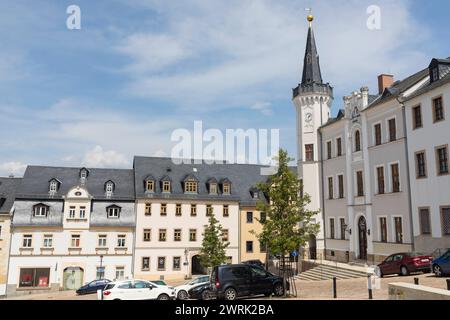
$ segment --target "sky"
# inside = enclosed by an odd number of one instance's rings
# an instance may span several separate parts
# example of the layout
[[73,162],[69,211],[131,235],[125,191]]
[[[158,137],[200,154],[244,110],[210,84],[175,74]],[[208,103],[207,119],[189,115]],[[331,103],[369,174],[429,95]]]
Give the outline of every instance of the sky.
[[[231,129],[280,129],[280,146],[296,157],[295,112],[291,99],[292,89],[300,82],[307,31],[306,8],[312,7],[315,18],[313,25],[319,54],[323,79],[334,87],[333,116],[342,105],[342,97],[366,85],[372,93],[377,93],[376,75],[389,72],[399,80],[428,66],[432,58],[450,57],[450,24],[447,15],[450,9],[450,0],[437,0],[426,2],[418,0],[379,1],[351,0],[229,0],[225,1],[207,0],[96,0],[46,1],[0,0],[0,175],[22,175],[27,165],[45,165],[131,168],[133,155],[170,156],[174,144],[171,140],[172,131],[180,128],[193,129],[194,121],[201,120],[204,128]],[[81,10],[81,30],[69,30],[66,25],[68,5],[77,4]],[[374,4],[380,7],[380,30],[367,29],[367,8]]]

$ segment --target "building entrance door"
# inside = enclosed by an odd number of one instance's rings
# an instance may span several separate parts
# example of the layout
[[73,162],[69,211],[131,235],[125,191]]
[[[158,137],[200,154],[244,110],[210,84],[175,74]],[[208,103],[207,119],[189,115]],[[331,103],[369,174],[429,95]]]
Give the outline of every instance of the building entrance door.
[[359,259],[363,260],[367,260],[367,226],[365,217],[361,216],[359,219],[358,223],[359,237]]
[[78,267],[66,267],[68,268],[64,269],[63,276],[63,289],[66,290],[75,290],[82,286],[83,285],[83,281],[84,271],[82,268]]

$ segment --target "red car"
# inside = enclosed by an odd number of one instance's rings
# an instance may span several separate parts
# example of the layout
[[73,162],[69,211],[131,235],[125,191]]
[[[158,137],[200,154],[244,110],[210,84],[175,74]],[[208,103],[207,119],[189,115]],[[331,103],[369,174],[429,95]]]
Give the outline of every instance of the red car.
[[380,276],[383,277],[384,275],[397,274],[404,276],[408,275],[415,272],[431,272],[430,264],[432,260],[432,256],[414,252],[409,253],[397,253],[392,255],[388,257],[381,263],[378,266],[380,270]]

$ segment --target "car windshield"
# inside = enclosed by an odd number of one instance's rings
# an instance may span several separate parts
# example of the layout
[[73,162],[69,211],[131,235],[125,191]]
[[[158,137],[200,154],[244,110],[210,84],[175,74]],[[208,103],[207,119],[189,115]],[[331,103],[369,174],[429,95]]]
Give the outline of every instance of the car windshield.
[[411,257],[416,257],[422,256],[426,255],[420,252],[413,252],[409,254]]

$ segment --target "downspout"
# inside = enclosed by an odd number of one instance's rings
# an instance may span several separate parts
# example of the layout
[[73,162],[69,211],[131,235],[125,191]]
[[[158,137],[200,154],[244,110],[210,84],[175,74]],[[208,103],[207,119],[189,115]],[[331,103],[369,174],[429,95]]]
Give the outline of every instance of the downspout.
[[396,99],[401,106],[402,108],[403,127],[405,140],[405,154],[407,175],[408,195],[409,219],[410,217],[410,229],[411,239],[412,251],[415,251],[414,234],[413,219],[412,206],[411,183],[410,173],[409,158],[409,152],[407,132],[406,117],[406,109],[404,103],[398,98],[400,97],[396,97]]
[[[321,129],[320,127],[318,130],[319,135],[320,151],[320,172],[321,178],[320,176],[321,190],[321,203],[322,211],[323,231],[324,251],[325,257],[325,261],[326,259],[326,228],[325,211],[324,182],[323,175],[324,177],[323,158],[323,139]],[[320,124],[322,127],[323,123],[323,112],[322,107],[323,101],[324,100],[320,99]]]

